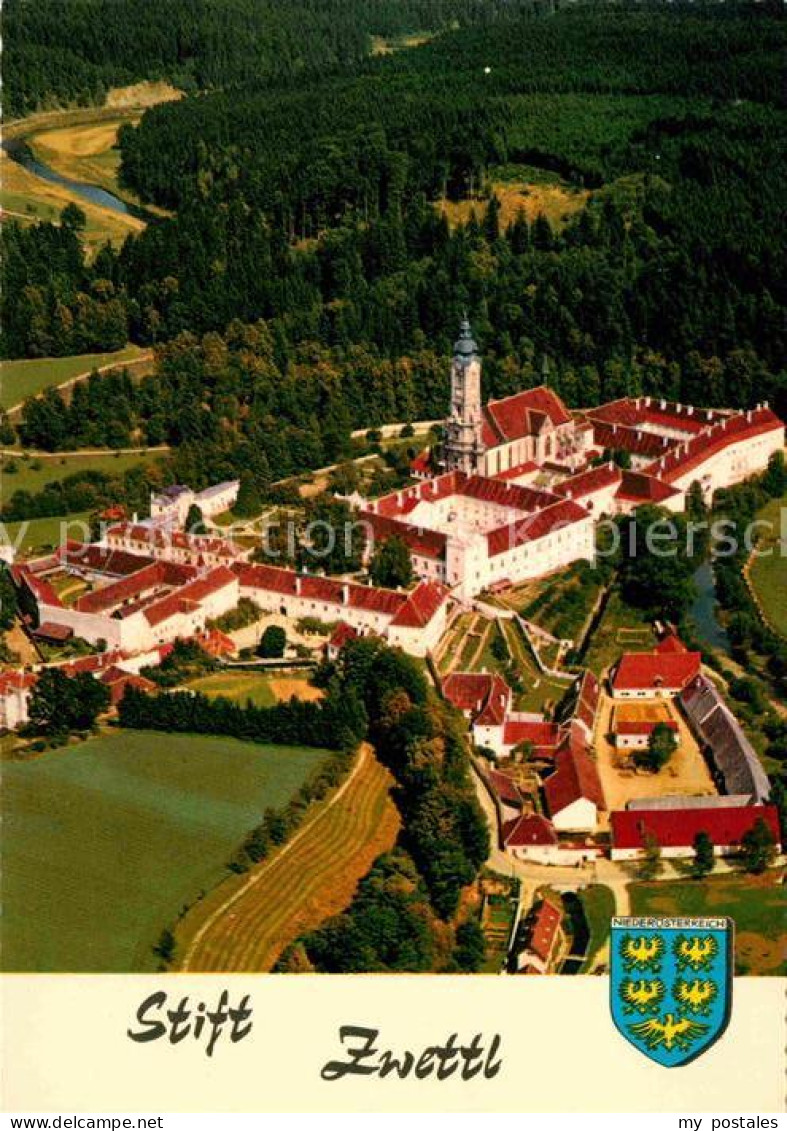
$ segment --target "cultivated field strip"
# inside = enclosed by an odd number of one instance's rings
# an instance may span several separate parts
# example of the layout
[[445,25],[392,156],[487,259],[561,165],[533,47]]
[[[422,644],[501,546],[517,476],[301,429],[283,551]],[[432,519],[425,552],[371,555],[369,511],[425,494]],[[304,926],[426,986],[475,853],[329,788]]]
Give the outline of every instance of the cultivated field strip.
[[370,747],[364,745],[349,778],[322,810],[274,857],[261,863],[245,877],[243,885],[227,896],[199,926],[196,921],[181,964],[183,970],[236,972],[269,970],[286,946],[298,935],[313,928],[348,905],[359,879],[367,872],[374,858],[393,845],[399,827],[398,813],[390,797],[391,775],[376,759]]

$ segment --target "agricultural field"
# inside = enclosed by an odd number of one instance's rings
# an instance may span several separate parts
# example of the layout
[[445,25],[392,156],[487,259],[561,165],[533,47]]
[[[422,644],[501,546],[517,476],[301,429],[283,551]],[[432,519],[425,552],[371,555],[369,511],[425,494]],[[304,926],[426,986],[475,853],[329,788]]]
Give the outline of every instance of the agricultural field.
[[136,362],[149,356],[149,352],[135,345],[129,345],[120,350],[106,353],[97,353],[38,359],[7,360],[0,363],[0,407],[6,410],[20,404],[27,398],[35,395],[52,386],[59,386],[80,376],[89,374],[93,369]]
[[787,506],[787,495],[779,499],[773,499],[757,516],[759,520],[770,522],[772,534],[766,536],[758,547],[760,551],[752,560],[749,572],[749,578],[767,620],[776,632],[787,639],[787,544],[782,533],[782,513]]
[[270,970],[283,950],[298,936],[313,929],[348,905],[361,878],[367,873],[375,857],[393,846],[399,830],[399,815],[389,793],[394,780],[366,745],[362,747],[349,777],[281,850],[240,877],[232,877],[196,905],[176,928],[176,965],[183,970],[237,972]]
[[728,915],[735,921],[735,940],[736,973],[773,976],[787,973],[786,950],[787,932],[785,928],[783,875],[781,871],[772,870],[762,876],[738,875],[712,876],[702,881],[638,883],[630,884],[631,915],[703,916]]
[[165,926],[172,924],[182,909],[226,876],[225,865],[267,806],[283,806],[327,752],[314,749],[262,746],[226,738],[123,731],[4,765],[2,807],[4,838],[2,964],[6,971],[136,972],[156,969],[157,960],[151,949]]

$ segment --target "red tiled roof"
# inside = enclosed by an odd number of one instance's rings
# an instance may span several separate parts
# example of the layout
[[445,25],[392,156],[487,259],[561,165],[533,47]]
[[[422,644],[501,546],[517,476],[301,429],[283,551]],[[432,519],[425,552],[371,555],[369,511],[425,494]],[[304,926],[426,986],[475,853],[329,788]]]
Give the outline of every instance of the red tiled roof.
[[50,583],[44,578],[36,575],[29,566],[21,565],[12,568],[11,573],[17,584],[25,584],[38,603],[53,607],[63,607],[63,603]]
[[333,631],[329,641],[329,646],[339,652],[347,643],[359,637],[355,628],[343,621],[339,621]]
[[112,706],[116,706],[124,696],[128,688],[132,687],[138,690],[146,692],[150,692],[156,690],[156,685],[153,681],[141,676],[129,673],[123,673],[121,678],[116,679],[109,683],[110,691],[110,701]]
[[499,472],[493,475],[493,478],[500,480],[510,480],[536,473],[539,469],[537,464],[531,460]]
[[610,451],[621,450],[646,458],[653,458],[670,450],[677,443],[675,439],[647,431],[615,424],[608,424],[594,421],[594,443],[601,448]]
[[592,409],[587,413],[592,419],[634,427],[645,424],[682,431],[691,434],[697,433],[714,421],[722,418],[722,414],[710,409],[695,409],[666,402],[650,397],[623,398]]
[[484,408],[484,425],[482,436],[485,444],[492,447],[530,435],[538,434],[547,419],[555,427],[572,422],[571,417],[563,403],[554,391],[545,386],[539,386],[498,401],[490,401]]
[[361,512],[360,517],[362,521],[368,524],[375,540],[383,541],[393,536],[397,536],[406,543],[411,552],[420,557],[441,560],[445,555],[446,535],[438,531],[424,529],[392,517],[366,510]]
[[621,720],[613,723],[613,732],[622,735],[650,735],[658,725],[663,726],[676,733],[679,729],[677,723],[673,720]]
[[236,583],[238,579],[234,571],[225,566],[218,566],[205,575],[194,580],[187,585],[149,606],[144,611],[145,618],[152,627],[180,613],[188,613],[198,608],[201,601],[231,584]]
[[656,652],[661,654],[666,653],[684,653],[688,651],[685,645],[675,633],[669,633],[660,640],[655,649]]
[[534,846],[554,846],[558,844],[558,837],[551,823],[541,815],[531,813],[514,819],[504,824],[502,830],[503,842],[506,848],[510,848]]
[[605,808],[605,801],[599,775],[595,764],[581,744],[570,734],[558,750],[555,758],[556,770],[544,783],[544,788],[548,812],[553,817],[573,803],[581,799],[591,800],[599,809]]
[[681,690],[700,673],[701,652],[677,652],[624,653],[614,673],[612,684],[614,690],[655,690],[660,689]]
[[46,640],[59,641],[68,640],[73,634],[73,629],[68,625],[49,622],[44,622],[31,631],[32,636]]
[[643,472],[637,472],[626,469],[622,473],[621,483],[616,494],[618,499],[639,504],[648,502],[656,504],[663,502],[678,495],[678,491],[654,476]]
[[471,712],[474,721],[482,725],[495,726],[503,724],[506,710],[510,701],[510,689],[504,680],[498,674],[484,673],[452,673],[442,682],[442,692],[449,701],[461,710]]
[[430,453],[429,449],[424,449],[410,462],[410,469],[414,475],[427,475],[430,471]]
[[738,443],[775,430],[784,428],[784,424],[771,409],[765,407],[733,415],[698,434],[686,443],[681,443],[647,469],[650,473],[670,483],[682,478],[690,472],[698,468],[711,457],[733,443]]
[[562,913],[553,903],[545,899],[538,908],[531,928],[528,948],[544,962],[548,961],[552,953],[562,917]]
[[272,566],[237,564],[232,571],[244,588],[256,588],[293,596],[298,595],[338,606],[347,606],[381,614],[392,618],[392,624],[403,627],[422,627],[429,622],[447,598],[448,590],[438,583],[420,582],[410,593],[402,592],[314,575],[304,574]]
[[69,541],[60,553],[62,562],[75,568],[113,575],[123,576],[135,573],[153,562],[153,558],[116,549],[111,549],[94,544],[80,543]]
[[595,675],[587,668],[581,678],[574,715],[576,719],[583,723],[589,731],[593,731],[598,706],[600,687]]
[[739,845],[743,837],[761,817],[768,826],[778,843],[780,838],[778,816],[775,805],[651,810],[625,810],[613,812],[610,816],[613,848],[636,849],[644,847],[645,835],[652,835],[663,848],[692,846],[698,832],[706,832],[717,847],[733,847]]
[[5,696],[13,692],[28,690],[35,686],[38,680],[38,675],[32,672],[28,672],[13,670],[0,673],[0,696]]
[[82,612],[97,613],[110,609],[161,585],[163,581],[163,572],[159,567],[159,563],[152,562],[136,572],[125,576],[114,582],[96,589],[80,597],[75,604],[76,609]]
[[529,542],[533,542],[552,533],[556,530],[589,519],[588,511],[572,500],[562,500],[516,522],[502,526],[487,534],[488,556],[494,556]]
[[581,498],[620,483],[622,471],[612,462],[607,462],[602,465],[592,468],[568,478],[553,488],[556,494],[574,499]]
[[484,773],[490,787],[499,800],[510,805],[521,808],[523,804],[523,798],[515,782],[506,774],[490,768]]
[[199,646],[209,655],[216,657],[232,654],[237,650],[232,638],[217,628],[211,628],[200,634],[195,639]]
[[137,545],[182,549],[195,554],[209,554],[230,559],[235,559],[243,556],[242,548],[227,538],[189,534],[166,527],[146,526],[139,524],[122,523],[110,528],[107,532],[107,539]]
[[505,745],[517,746],[525,742],[531,743],[535,752],[540,756],[553,756],[559,740],[559,728],[557,724],[549,722],[539,722],[528,720],[519,720],[507,718],[504,725],[503,740]]
[[429,624],[447,599],[448,591],[445,587],[438,583],[422,581],[408,594],[405,602],[394,616],[391,624],[400,627],[422,627]]

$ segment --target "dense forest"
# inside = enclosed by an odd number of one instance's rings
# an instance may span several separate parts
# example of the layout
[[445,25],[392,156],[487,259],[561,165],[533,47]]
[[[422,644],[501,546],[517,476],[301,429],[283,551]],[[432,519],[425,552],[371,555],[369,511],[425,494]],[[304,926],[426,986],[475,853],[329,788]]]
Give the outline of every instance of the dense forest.
[[[250,466],[261,483],[347,455],[350,429],[443,413],[446,363],[461,311],[468,309],[485,356],[485,394],[499,396],[538,382],[547,356],[551,381],[571,406],[645,391],[688,402],[744,406],[768,398],[787,416],[787,274],[783,241],[787,157],[784,65],[787,23],[766,6],[596,6],[511,18],[473,25],[468,4],[410,6],[409,25],[465,20],[424,46],[271,85],[261,78],[154,108],[121,133],[122,176],[142,196],[177,212],[88,262],[81,249],[78,209],[56,225],[6,226],[2,350],[6,356],[39,356],[113,347],[126,338],[159,347],[158,373],[137,384],[120,380],[79,386],[69,410],[55,393],[26,407],[21,427],[23,443],[52,450],[97,444],[172,443],[189,462],[215,476]],[[561,222],[521,214],[502,224],[497,196],[509,177],[535,181],[554,175],[588,195],[586,205]],[[450,225],[435,201],[474,197],[474,212]],[[358,5],[381,17],[385,4]],[[243,11],[241,2],[211,8]]]
[[364,60],[370,51],[371,35],[394,38],[415,31],[433,31],[460,24],[514,18],[520,11],[553,7],[553,0],[297,0],[132,0],[6,0],[4,7],[4,90],[6,115],[10,117],[53,106],[100,104],[111,87],[145,79],[165,78],[190,91],[241,86],[252,81],[278,81],[347,68]]

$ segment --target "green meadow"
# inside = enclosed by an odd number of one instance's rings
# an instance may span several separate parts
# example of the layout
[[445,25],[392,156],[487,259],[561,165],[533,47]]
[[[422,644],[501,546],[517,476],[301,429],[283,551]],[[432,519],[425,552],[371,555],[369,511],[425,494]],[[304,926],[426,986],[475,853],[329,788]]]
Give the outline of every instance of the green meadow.
[[50,386],[57,386],[93,369],[108,365],[132,362],[145,352],[138,346],[130,345],[118,351],[106,353],[95,353],[62,357],[2,361],[0,368],[0,407],[7,409],[20,403],[28,397],[41,392]]
[[266,806],[283,806],[327,752],[314,749],[266,746],[207,736],[120,731],[3,766],[2,816],[3,820],[2,930],[0,954],[4,971],[129,972],[156,970],[158,961],[152,949],[163,927],[173,925],[180,911],[227,875],[224,866],[249,830],[258,824]]

